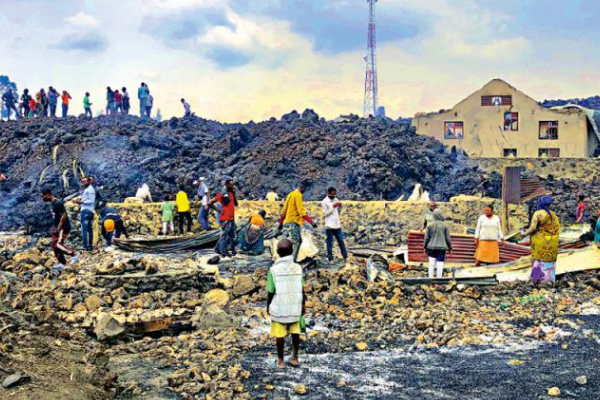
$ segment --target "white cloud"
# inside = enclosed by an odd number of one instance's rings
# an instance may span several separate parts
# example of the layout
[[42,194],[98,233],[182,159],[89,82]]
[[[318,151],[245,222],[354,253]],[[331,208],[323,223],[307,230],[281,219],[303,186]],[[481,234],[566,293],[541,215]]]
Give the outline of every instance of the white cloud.
[[151,0],[146,7],[147,11],[151,11],[155,10],[162,11],[182,11],[199,8],[218,8],[223,7],[227,0]]
[[226,16],[233,26],[213,26],[208,29],[206,33],[196,39],[198,44],[211,45],[215,45],[233,48],[237,50],[250,51],[257,50],[258,48],[278,51],[290,49],[299,39],[289,31],[287,24],[268,20],[259,21],[243,17],[233,12],[229,11]]
[[100,28],[101,24],[96,18],[90,15],[83,12],[80,12],[72,16],[65,18],[65,21],[70,24],[79,27],[95,29]]

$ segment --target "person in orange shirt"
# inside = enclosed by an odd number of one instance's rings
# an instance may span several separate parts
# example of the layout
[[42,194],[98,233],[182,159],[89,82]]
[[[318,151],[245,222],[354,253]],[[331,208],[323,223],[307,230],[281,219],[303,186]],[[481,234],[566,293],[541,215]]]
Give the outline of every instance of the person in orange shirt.
[[66,118],[67,116],[69,106],[69,102],[72,97],[71,96],[68,92],[63,90],[61,97],[62,101],[62,118]]

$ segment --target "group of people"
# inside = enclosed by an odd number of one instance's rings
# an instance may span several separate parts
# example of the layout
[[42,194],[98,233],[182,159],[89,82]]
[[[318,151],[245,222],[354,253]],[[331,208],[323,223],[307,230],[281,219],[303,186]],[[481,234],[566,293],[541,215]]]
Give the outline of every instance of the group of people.
[[[30,94],[29,89],[24,89],[20,99],[17,93],[10,88],[0,96],[7,112],[7,118],[9,121],[14,113],[15,119],[41,117],[57,117],[58,104],[61,104],[62,118],[67,118],[72,97],[66,89],[60,93],[50,85],[47,91],[42,87],[34,96]],[[130,96],[126,87],[114,90],[107,86],[106,95],[106,115],[126,115],[130,114],[131,104]],[[138,89],[139,111],[140,117],[150,118],[154,104],[154,98],[145,82],[142,82]],[[86,91],[83,101],[84,114],[91,118],[93,114],[91,108],[92,104],[90,93]],[[192,115],[191,106],[183,97],[181,101],[184,109],[184,118]]]
[[[561,227],[559,218],[551,208],[554,200],[550,195],[538,198],[536,211],[533,215],[529,228],[519,232],[522,238],[530,237],[530,243],[532,255],[531,272],[531,279],[534,283],[555,282],[556,278],[556,262],[558,257],[559,237]],[[435,202],[431,202],[423,223],[423,228],[425,232],[424,247],[429,259],[429,277],[442,278],[446,255],[452,253],[452,244],[449,228],[445,222],[446,218]],[[494,214],[493,206],[487,206],[484,210],[484,214],[479,217],[475,233],[476,253],[475,251],[476,267],[485,264],[496,264],[500,262],[500,245],[504,243],[504,238],[500,218]]]
[[34,96],[30,95],[29,89],[24,89],[23,93],[19,99],[18,95],[10,88],[1,96],[7,113],[7,118],[9,121],[13,112],[15,115],[15,119],[39,117],[56,117],[58,105],[60,102],[62,111],[62,118],[67,118],[70,102],[72,98],[68,91],[64,90],[60,93],[50,85],[47,92],[42,87]]
[[[95,187],[93,177],[84,177],[81,182],[83,190],[80,196],[73,199],[74,203],[80,206],[80,216],[82,251],[92,251],[94,243],[94,222],[97,215],[101,228],[101,233],[107,246],[111,246],[113,238],[118,238],[122,235],[128,236],[123,220],[117,210],[108,206],[100,189]],[[77,253],[65,243],[71,231],[71,223],[63,201],[56,198],[50,189],[43,189],[41,194],[44,202],[50,203],[53,216],[51,247],[60,264],[55,265],[55,270],[64,270],[67,262],[66,256],[72,257],[70,264],[75,263],[79,257],[79,253]]]

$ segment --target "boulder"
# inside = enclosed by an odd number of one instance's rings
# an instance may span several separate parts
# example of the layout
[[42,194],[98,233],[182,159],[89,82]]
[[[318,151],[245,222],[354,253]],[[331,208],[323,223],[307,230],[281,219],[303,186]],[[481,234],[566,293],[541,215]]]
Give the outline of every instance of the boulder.
[[98,340],[103,341],[113,338],[115,338],[125,332],[125,327],[120,324],[116,319],[109,314],[103,314],[98,318],[94,332]]

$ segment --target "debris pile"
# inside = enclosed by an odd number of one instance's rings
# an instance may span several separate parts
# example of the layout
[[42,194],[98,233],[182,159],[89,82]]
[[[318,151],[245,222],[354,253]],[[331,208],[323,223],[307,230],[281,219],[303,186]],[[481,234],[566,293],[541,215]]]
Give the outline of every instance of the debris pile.
[[[11,335],[0,335],[0,358],[10,358],[16,347],[6,346],[16,332],[38,336],[42,329],[63,347],[77,344],[91,370],[100,369],[93,384],[114,396],[138,398],[169,398],[176,394],[182,398],[235,399],[268,398],[277,388],[267,375],[255,372],[274,352],[265,306],[267,267],[263,264],[246,267],[242,256],[221,265],[208,265],[209,255],[186,253],[167,256],[124,253],[118,250],[85,254],[71,270],[58,276],[52,273],[53,257],[43,241],[33,245],[24,239],[19,250],[0,264],[0,298],[12,317],[8,321],[0,308],[0,331],[19,315],[27,315],[27,321],[7,329]],[[353,259],[343,267],[309,268],[305,269],[305,282],[308,334],[302,343],[303,354],[345,354],[370,351],[450,349],[466,346],[506,346],[516,344],[568,343],[570,336],[594,334],[584,330],[582,321],[570,319],[571,315],[600,314],[600,272],[593,271],[563,276],[556,287],[534,288],[527,282],[508,283],[491,287],[466,286],[450,280],[447,285],[406,285],[396,278],[425,274],[419,267],[385,274],[373,283],[367,279],[364,263]],[[14,362],[9,369],[0,368],[0,380],[19,373],[41,379],[27,370],[19,370]],[[293,390],[310,394],[311,384],[298,381]],[[335,389],[343,392],[357,384],[351,377]],[[53,356],[60,346],[54,344],[48,350]],[[178,279],[184,274],[186,285]]]
[[311,180],[306,196],[307,200],[321,200],[328,186],[336,186],[342,199],[395,200],[404,195],[407,199],[418,182],[436,200],[448,200],[452,195],[480,193],[498,198],[501,178],[497,173],[484,173],[476,167],[468,166],[462,154],[447,148],[434,139],[418,135],[406,124],[386,119],[349,119],[339,123],[324,120],[311,110],[307,110],[301,115],[296,112],[286,114],[279,120],[242,124],[223,124],[194,117],[159,122],[140,119],[134,116],[30,120],[6,122],[0,125],[0,171],[8,177],[0,186],[3,201],[0,207],[0,231],[25,225],[32,231],[40,229],[43,223],[39,207],[39,190],[42,186],[52,188],[60,198],[78,191],[81,174],[94,175],[108,200],[120,201],[133,194],[142,183],[148,183],[155,199],[162,200],[166,193],[175,193],[179,184],[184,183],[192,192],[192,182],[202,174],[215,190],[224,177],[235,177],[240,197],[251,199],[263,198],[272,187],[281,194],[288,193],[302,178]]

